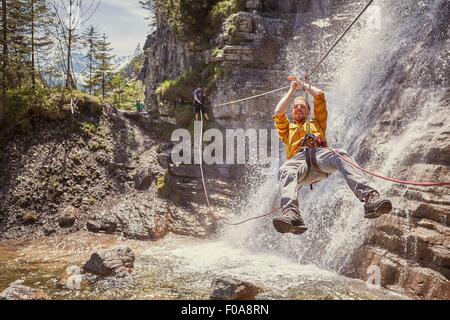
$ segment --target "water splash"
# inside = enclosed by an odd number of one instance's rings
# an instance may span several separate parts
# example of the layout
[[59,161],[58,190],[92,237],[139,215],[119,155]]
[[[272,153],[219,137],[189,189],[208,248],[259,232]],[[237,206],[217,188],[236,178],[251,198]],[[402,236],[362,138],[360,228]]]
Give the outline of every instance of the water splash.
[[[449,60],[445,53],[445,46],[438,43],[429,44],[431,36],[438,40],[440,36],[433,33],[435,25],[445,23],[440,12],[449,3],[442,0],[429,1],[377,1],[377,8],[368,13],[322,67],[313,81],[323,87],[326,92],[329,110],[329,122],[328,139],[332,146],[346,149],[366,166],[385,175],[394,175],[400,172],[398,167],[411,151],[411,147],[428,134],[430,125],[440,117],[439,110],[449,76],[444,72]],[[224,241],[233,245],[261,252],[275,252],[300,263],[312,263],[324,268],[340,272],[344,271],[355,249],[364,243],[370,222],[364,220],[362,204],[355,198],[340,175],[336,174],[325,181],[317,184],[314,191],[303,189],[299,194],[301,210],[309,231],[301,236],[275,234],[270,219],[257,220],[239,227],[226,229],[223,236]],[[290,74],[303,74],[334,41],[338,33],[364,4],[360,1],[351,1],[353,6],[340,8],[326,24],[323,16],[308,17],[303,14],[298,16],[296,31],[286,53]],[[262,186],[254,191],[254,195],[241,213],[245,218],[268,211],[277,191],[275,171]],[[393,186],[370,178],[370,185],[387,194]],[[382,125],[392,131],[381,130]],[[375,25],[373,19],[381,19]],[[424,50],[428,46],[433,50]]]

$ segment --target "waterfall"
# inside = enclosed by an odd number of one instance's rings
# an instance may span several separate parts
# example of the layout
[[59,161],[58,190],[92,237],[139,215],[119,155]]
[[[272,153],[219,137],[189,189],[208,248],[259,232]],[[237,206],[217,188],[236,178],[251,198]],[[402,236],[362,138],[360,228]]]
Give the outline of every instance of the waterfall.
[[[327,138],[332,147],[346,149],[364,166],[386,175],[420,180],[427,172],[413,171],[414,176],[400,176],[407,166],[407,158],[420,147],[420,141],[429,134],[433,126],[446,124],[448,129],[449,117],[444,101],[448,97],[449,77],[448,67],[449,57],[448,27],[449,1],[444,0],[414,1],[404,0],[398,1],[378,0],[332,54],[311,81],[325,90],[329,110]],[[299,193],[301,211],[309,231],[301,236],[276,234],[270,218],[253,221],[241,226],[226,228],[222,240],[237,246],[261,252],[275,253],[303,264],[315,264],[323,268],[343,273],[354,251],[364,243],[369,228],[373,222],[364,219],[363,206],[350,190],[339,173],[335,173],[330,178],[316,185],[312,192],[305,186]],[[335,40],[348,22],[364,5],[365,1],[351,1],[341,7],[331,16],[312,17],[307,14],[299,14],[296,20],[297,31],[286,49],[287,73],[299,75],[312,66]],[[270,211],[273,205],[278,205],[277,171],[273,171],[263,185],[258,185],[241,211],[241,217],[250,217]],[[369,183],[384,195],[389,195],[397,186],[369,178]],[[393,204],[397,211],[403,205],[400,199]],[[420,156],[414,159],[420,162]]]

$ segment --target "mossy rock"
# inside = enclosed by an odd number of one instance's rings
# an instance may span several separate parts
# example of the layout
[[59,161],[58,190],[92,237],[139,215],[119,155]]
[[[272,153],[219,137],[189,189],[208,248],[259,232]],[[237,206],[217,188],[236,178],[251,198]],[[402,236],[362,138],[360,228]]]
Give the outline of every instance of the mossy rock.
[[103,105],[100,99],[97,97],[89,95],[84,95],[81,99],[79,105],[81,109],[95,115],[99,115],[102,114],[103,109]]

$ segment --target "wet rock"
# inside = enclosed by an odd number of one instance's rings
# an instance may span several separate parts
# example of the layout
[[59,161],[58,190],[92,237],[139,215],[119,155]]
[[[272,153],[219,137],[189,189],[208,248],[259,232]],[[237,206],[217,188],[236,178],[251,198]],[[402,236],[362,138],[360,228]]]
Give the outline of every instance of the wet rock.
[[115,222],[106,220],[102,221],[95,220],[91,220],[87,222],[87,229],[92,232],[103,232],[109,234],[111,234],[115,232],[117,228],[117,224]]
[[0,294],[0,300],[45,300],[49,299],[47,294],[40,290],[29,287],[22,285],[20,281],[16,281],[7,288],[2,292]]
[[111,249],[97,252],[93,253],[90,258],[83,267],[85,271],[101,276],[123,276],[131,272],[134,265],[135,256],[131,249],[127,247],[119,247]]
[[259,287],[248,282],[241,281],[233,278],[227,277],[222,278],[217,278],[213,280],[211,287],[211,293],[210,298],[214,300],[251,300],[255,299],[256,295],[264,291],[263,289]]
[[70,206],[66,208],[65,208],[58,219],[58,223],[61,228],[69,228],[73,226],[79,214],[79,212],[77,208]]
[[138,190],[148,190],[150,187],[152,183],[152,175],[147,171],[149,170],[145,170],[136,175],[135,180],[135,188]]
[[[141,199],[138,197],[133,197],[122,202],[114,207],[104,211],[97,215],[96,219],[89,222],[87,226],[90,231],[95,232],[118,233],[128,238],[142,240],[155,240],[160,239],[166,235],[168,231],[168,218],[164,209],[158,209],[158,207],[152,207],[147,204],[147,199]],[[142,194],[143,198],[148,198],[147,194]]]

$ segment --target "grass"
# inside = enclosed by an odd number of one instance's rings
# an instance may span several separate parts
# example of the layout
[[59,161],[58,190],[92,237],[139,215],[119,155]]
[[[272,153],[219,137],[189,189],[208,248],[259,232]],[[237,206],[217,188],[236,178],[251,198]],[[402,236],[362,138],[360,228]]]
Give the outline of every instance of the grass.
[[82,124],[82,129],[85,134],[90,135],[95,135],[98,131],[98,125],[88,122],[86,122]]
[[166,179],[166,175],[160,175],[162,176],[158,176],[156,180],[156,188],[158,193],[163,196],[167,195],[168,191],[168,188]]
[[198,66],[198,67],[191,70],[185,71],[182,75],[175,79],[168,79],[163,82],[156,90],[156,94],[160,95],[163,99],[169,102],[186,101],[192,102],[192,94],[195,89],[201,84],[202,76],[202,72],[203,68]]

